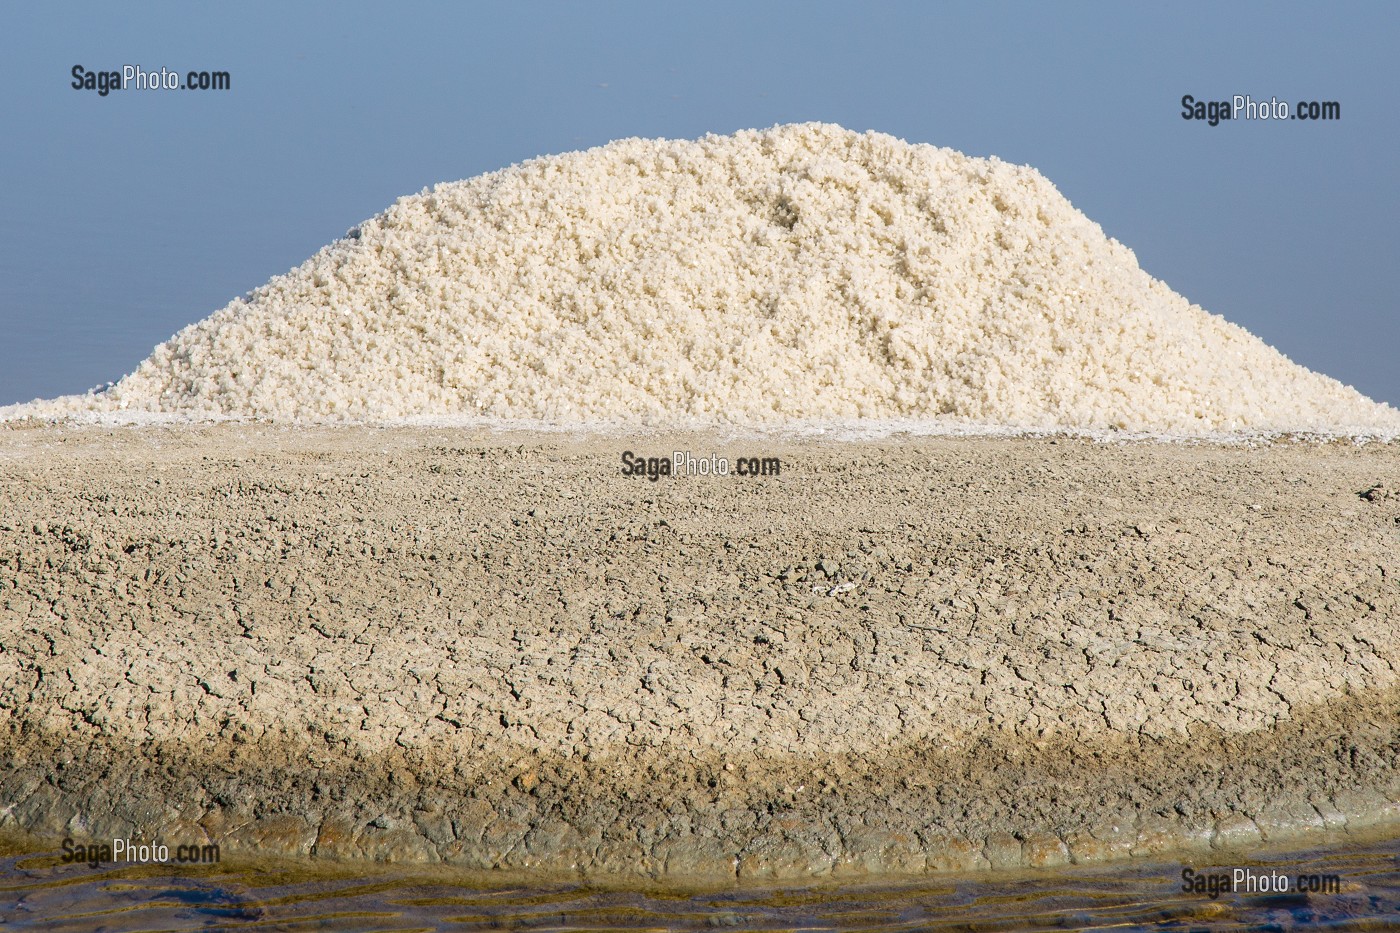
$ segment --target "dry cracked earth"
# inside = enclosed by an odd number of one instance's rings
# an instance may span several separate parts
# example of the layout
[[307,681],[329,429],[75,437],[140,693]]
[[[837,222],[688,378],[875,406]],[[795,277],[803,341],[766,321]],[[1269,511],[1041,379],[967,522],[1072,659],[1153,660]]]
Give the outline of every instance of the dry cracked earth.
[[[230,854],[443,861],[467,867],[686,880],[880,874],[1053,864],[1261,842],[1400,820],[1400,736],[1394,624],[1400,617],[1400,444],[1281,441],[1251,445],[1100,443],[1074,438],[911,438],[842,443],[703,435],[571,436],[419,428],[298,430],[256,426],[108,428],[7,425],[0,435],[0,829],[41,838],[215,840]],[[663,455],[779,456],[780,476],[632,477],[621,473],[621,451]]]

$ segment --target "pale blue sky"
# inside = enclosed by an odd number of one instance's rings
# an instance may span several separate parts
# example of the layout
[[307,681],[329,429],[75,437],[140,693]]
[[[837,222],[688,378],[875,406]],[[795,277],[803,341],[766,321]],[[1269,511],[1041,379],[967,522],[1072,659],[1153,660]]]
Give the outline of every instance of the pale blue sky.
[[[0,404],[83,390],[129,372],[155,344],[282,271],[404,194],[539,155],[591,146],[624,136],[690,137],[795,121],[822,120],[1035,165],[1089,216],[1135,251],[1144,267],[1195,302],[1246,327],[1297,360],[1391,403],[1400,403],[1400,63],[1400,5],[1191,4],[667,3],[508,4],[10,5],[0,22]],[[1341,122],[1207,125],[1181,119],[1181,96],[1339,100]],[[131,65],[230,71],[232,91],[95,94],[70,88],[75,63],[93,70]]]

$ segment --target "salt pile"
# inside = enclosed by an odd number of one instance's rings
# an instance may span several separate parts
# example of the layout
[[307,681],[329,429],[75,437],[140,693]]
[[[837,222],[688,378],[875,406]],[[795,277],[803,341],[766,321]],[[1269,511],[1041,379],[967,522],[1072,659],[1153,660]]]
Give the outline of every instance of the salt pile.
[[831,125],[802,124],[687,141],[627,139],[587,151],[547,157],[406,197],[294,269],[175,335],[107,391],[10,409],[9,416],[123,411],[295,421],[389,422],[427,417],[542,420],[570,424],[604,422],[773,424],[800,420],[899,419],[1034,429],[1108,429],[1187,435],[1243,430],[1390,431],[1400,429],[1400,412],[1291,362],[1245,330],[1199,308],[1141,270],[1131,250],[1110,239],[1033,169]]

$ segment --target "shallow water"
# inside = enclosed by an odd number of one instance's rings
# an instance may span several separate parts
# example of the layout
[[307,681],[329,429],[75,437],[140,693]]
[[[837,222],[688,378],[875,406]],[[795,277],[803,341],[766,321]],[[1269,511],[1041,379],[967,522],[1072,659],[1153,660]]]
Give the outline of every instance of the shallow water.
[[[385,866],[340,875],[308,874],[306,866],[213,866],[176,873],[159,866],[101,867],[60,864],[55,852],[0,858],[0,919],[7,930],[126,931],[250,928],[282,930],[756,930],[1291,930],[1295,929],[1372,930],[1400,928],[1400,838],[1223,860],[1216,854],[1196,861],[1067,868],[1015,876],[965,876],[883,884],[812,884],[685,893],[609,889],[577,883],[516,884]],[[1248,868],[1257,877],[1278,871],[1293,885],[1298,874],[1338,876],[1338,890],[1326,893],[1222,893],[1217,897],[1182,890],[1185,866],[1202,873]]]

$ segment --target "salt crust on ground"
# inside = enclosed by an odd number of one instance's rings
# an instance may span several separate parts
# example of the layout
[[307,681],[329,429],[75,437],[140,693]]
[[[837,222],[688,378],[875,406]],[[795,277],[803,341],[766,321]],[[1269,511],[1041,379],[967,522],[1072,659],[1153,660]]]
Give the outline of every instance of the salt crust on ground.
[[[44,840],[138,838],[220,843],[226,857],[430,860],[471,868],[548,870],[694,883],[1024,866],[1192,851],[1187,864],[1295,836],[1400,822],[1400,587],[1400,444],[1098,444],[1066,438],[938,438],[837,446],[814,440],[758,445],[711,435],[662,434],[640,446],[618,438],[232,424],[110,431],[17,423],[0,428],[0,755],[0,832],[23,831]],[[780,457],[778,476],[621,477],[618,455],[624,449]]]
[[1392,435],[1400,429],[1400,412],[1293,362],[1246,331],[1190,303],[1141,269],[1132,253],[1078,211],[1035,169],[825,124],[800,124],[689,141],[627,139],[587,151],[550,156],[406,197],[295,268],[172,337],[126,378],[102,392],[0,409],[0,419],[151,413],[199,419],[390,423],[427,418],[543,421],[566,425],[723,423],[752,426],[853,419],[914,422],[949,429],[976,425],[1029,430],[1107,430],[1176,435],[1285,431]]

